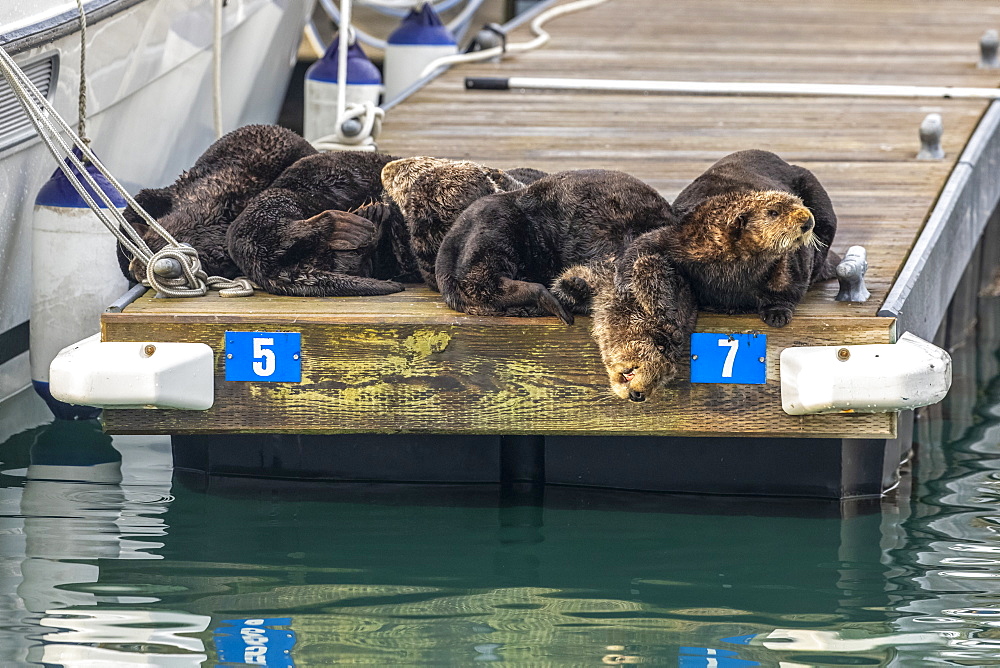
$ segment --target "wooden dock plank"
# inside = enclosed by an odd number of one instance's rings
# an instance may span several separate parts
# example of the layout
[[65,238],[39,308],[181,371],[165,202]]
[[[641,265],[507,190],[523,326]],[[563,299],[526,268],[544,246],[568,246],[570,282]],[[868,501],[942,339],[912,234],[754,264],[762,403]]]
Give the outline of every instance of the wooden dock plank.
[[[768,330],[767,385],[714,385],[679,383],[643,404],[628,403],[612,396],[586,317],[569,327],[553,318],[480,318],[451,313],[431,291],[417,286],[396,298],[369,299],[262,297],[243,299],[206,298],[184,300],[184,312],[149,296],[140,299],[127,314],[104,314],[104,341],[136,341],[155,331],[155,341],[202,342],[216,350],[216,406],[205,412],[162,410],[109,410],[105,418],[108,430],[135,433],[195,433],[298,432],[303,433],[404,432],[665,435],[851,436],[856,438],[894,435],[895,416],[850,414],[792,417],[781,412],[777,356],[785,346],[891,342],[893,319],[857,317],[802,317],[780,330],[767,329],[756,318],[704,316],[698,330],[728,333],[755,330]],[[262,326],[267,331],[293,331],[302,333],[302,383],[226,382],[224,378],[225,331],[252,331]]]

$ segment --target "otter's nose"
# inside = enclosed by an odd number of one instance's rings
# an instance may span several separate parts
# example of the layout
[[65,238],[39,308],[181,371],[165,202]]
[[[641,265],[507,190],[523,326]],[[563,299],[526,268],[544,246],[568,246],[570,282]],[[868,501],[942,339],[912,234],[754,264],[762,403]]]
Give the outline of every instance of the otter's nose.
[[642,402],[646,400],[645,393],[629,389],[629,397],[630,401],[637,402]]
[[807,217],[801,224],[801,230],[803,234],[813,229],[815,225],[815,221],[814,217],[811,213],[807,211]]

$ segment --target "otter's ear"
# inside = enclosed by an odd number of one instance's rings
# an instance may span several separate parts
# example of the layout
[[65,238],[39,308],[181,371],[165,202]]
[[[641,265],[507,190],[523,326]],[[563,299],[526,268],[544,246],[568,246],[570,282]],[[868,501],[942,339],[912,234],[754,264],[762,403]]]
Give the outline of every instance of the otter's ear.
[[169,187],[158,189],[144,189],[139,191],[135,197],[136,202],[148,213],[155,219],[159,219],[166,215],[171,210],[173,202],[173,194]]

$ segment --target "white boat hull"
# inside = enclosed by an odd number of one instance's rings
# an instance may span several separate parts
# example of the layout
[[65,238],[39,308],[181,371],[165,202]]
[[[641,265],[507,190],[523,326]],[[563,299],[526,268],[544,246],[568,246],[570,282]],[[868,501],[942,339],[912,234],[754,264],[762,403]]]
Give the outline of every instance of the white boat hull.
[[[86,55],[88,82],[87,131],[92,148],[129,191],[169,184],[216,139],[213,127],[212,60],[213,0],[118,0],[122,11],[113,12],[116,0],[84,3],[89,8],[99,4],[103,17],[88,26]],[[250,123],[272,123],[276,120],[294,62],[301,30],[312,9],[313,0],[229,0],[224,10],[221,102],[224,131]],[[22,391],[30,385],[28,353],[23,349],[31,310],[32,213],[36,194],[57,165],[37,136],[21,139],[0,134],[0,279],[0,402]],[[57,62],[57,77],[51,99],[58,112],[73,125],[77,119],[80,49],[80,33],[76,31],[41,45],[24,48],[25,39],[6,45],[21,66],[54,57]],[[60,10],[75,7],[75,2],[22,0],[25,14],[47,19],[47,31]],[[11,21],[11,5],[0,11],[0,42],[24,35],[30,20]],[[83,339],[94,331],[81,331],[73,340]],[[94,252],[81,246],[79,253]]]

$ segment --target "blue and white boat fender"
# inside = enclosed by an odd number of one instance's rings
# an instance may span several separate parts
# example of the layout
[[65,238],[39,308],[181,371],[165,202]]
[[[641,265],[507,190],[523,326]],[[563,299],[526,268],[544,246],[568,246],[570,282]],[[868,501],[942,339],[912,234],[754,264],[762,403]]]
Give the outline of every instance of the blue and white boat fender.
[[780,352],[781,397],[783,410],[790,415],[799,415],[840,412],[877,413],[912,409],[936,403],[944,398],[952,384],[952,357],[944,350],[906,331],[895,344],[789,347]]
[[420,78],[423,70],[430,62],[440,57],[456,54],[458,50],[456,41],[429,2],[419,7],[414,7],[388,39],[384,59],[385,100],[390,102],[396,98]]
[[[313,141],[336,132],[338,119],[338,90],[339,34],[332,42],[322,57],[306,70],[304,88],[304,127],[303,134],[306,140]],[[346,105],[369,103],[378,107],[382,86],[382,79],[379,70],[368,58],[355,39],[348,47],[346,83]]]
[[[99,415],[99,409],[91,406],[71,406],[52,398],[49,388],[49,364],[61,349],[100,330],[100,313],[128,288],[128,284],[119,267],[116,254],[116,240],[71,184],[61,169],[57,169],[39,191],[34,206],[32,248],[32,306],[30,322],[30,363],[33,385],[57,417],[63,419],[90,419]],[[110,183],[91,164],[86,169],[117,209],[125,208],[125,201]],[[89,193],[102,208],[108,208],[95,191]]]

